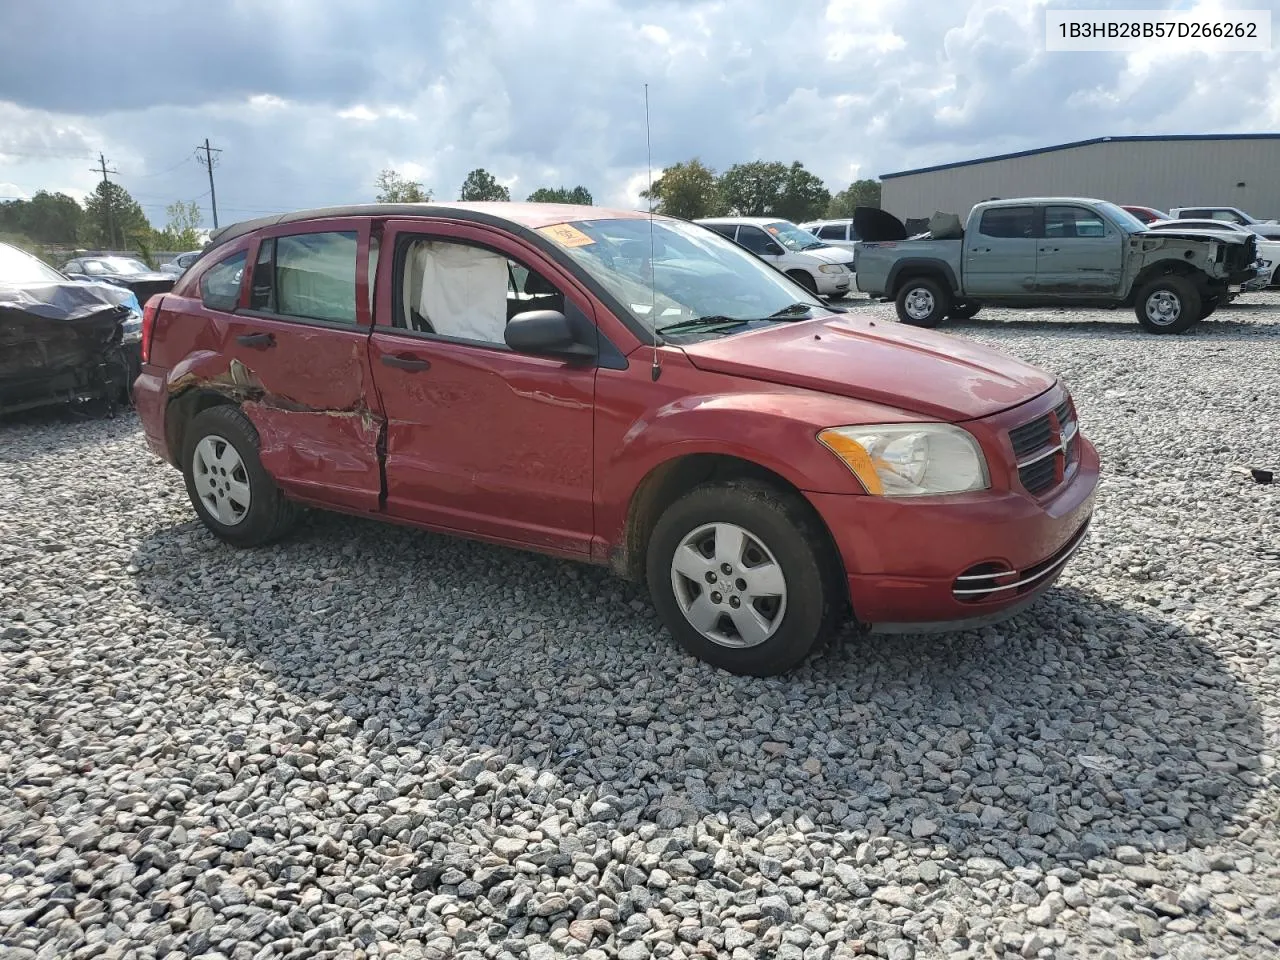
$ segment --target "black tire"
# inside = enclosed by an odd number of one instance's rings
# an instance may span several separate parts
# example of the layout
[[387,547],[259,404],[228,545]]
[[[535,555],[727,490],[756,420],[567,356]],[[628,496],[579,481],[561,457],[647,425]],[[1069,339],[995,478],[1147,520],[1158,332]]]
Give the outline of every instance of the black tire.
[[[900,288],[895,299],[897,314],[901,322],[907,325],[930,328],[937,327],[952,310],[952,296],[942,283],[932,277],[925,276],[905,280]],[[927,303],[931,305],[927,313],[921,313],[919,308]]]
[[[1184,332],[1200,319],[1202,306],[1200,293],[1188,278],[1174,273],[1157,278],[1140,289],[1135,299],[1135,313],[1140,324],[1147,332],[1158,334],[1174,334]],[[1152,319],[1162,314],[1154,303],[1149,310],[1149,301],[1160,295],[1170,298],[1164,301],[1173,307],[1162,319]]]
[[948,319],[963,321],[973,318],[980,310],[982,305],[980,303],[966,302],[954,306],[948,315]]
[[817,295],[817,285],[815,280],[807,271],[794,270],[786,274],[791,278],[807,290],[811,294]]
[[[182,469],[188,493],[196,513],[209,530],[226,542],[238,547],[252,547],[269,543],[286,535],[296,522],[300,509],[284,497],[262,465],[258,455],[260,442],[256,429],[248,418],[237,406],[219,405],[202,411],[188,425],[184,437]],[[206,437],[220,438],[233,448],[243,465],[244,480],[249,486],[249,505],[243,516],[234,523],[228,524],[215,517],[197,490],[194,460],[197,448]]]
[[1219,297],[1214,297],[1203,300],[1199,319],[1203,320],[1211,315],[1220,306],[1222,301]]
[[1280,286],[1280,266],[1277,266],[1270,279],[1268,286],[1273,287]]
[[[766,676],[781,675],[801,663],[836,627],[845,609],[847,595],[840,564],[824,528],[808,505],[797,497],[756,481],[730,481],[697,487],[672,504],[657,521],[648,544],[646,575],[655,607],[668,630],[687,652],[714,666],[739,675]],[[672,563],[685,538],[707,524],[732,524],[744,529],[772,555],[785,579],[785,605],[780,604],[772,634],[755,646],[733,647],[714,641],[695,628],[681,608],[673,581]],[[720,623],[728,625],[732,599],[727,599]],[[742,560],[747,568],[751,546]],[[683,589],[693,589],[691,579]],[[708,598],[719,595],[708,590]]]

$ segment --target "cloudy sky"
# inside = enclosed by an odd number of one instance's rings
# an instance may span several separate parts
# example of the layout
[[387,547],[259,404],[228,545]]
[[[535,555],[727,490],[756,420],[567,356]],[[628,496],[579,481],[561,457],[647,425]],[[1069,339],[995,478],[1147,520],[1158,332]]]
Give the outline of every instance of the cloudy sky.
[[[539,186],[584,184],[600,202],[635,207],[645,178],[644,83],[650,84],[654,167],[697,156],[718,169],[746,159],[800,160],[837,191],[857,177],[1102,135],[1277,131],[1280,127],[1280,53],[1046,53],[1043,0],[393,0],[57,0],[0,0],[0,197],[27,196],[42,188],[83,196],[98,180],[90,169],[100,150],[158,227],[173,200],[198,200],[208,221],[208,182],[193,148],[207,136],[222,152],[215,172],[221,223],[286,209],[372,199],[377,171],[388,166],[413,175],[443,199],[454,199],[468,169],[485,166],[520,199]],[[1122,0],[1053,0],[1054,8],[1280,9],[1279,0]]]

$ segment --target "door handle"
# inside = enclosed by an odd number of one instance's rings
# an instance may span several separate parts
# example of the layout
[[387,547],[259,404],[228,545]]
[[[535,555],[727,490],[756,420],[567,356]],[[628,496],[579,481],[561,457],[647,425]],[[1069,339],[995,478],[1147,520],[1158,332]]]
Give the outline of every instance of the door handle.
[[991,248],[971,248],[970,252],[975,254],[982,253],[989,253]]
[[415,372],[430,369],[430,361],[406,355],[397,355],[383,354],[380,361],[385,365]]
[[240,345],[259,348],[267,348],[275,346],[275,339],[273,334],[269,333],[254,333],[252,334],[244,334],[236,336],[236,340]]
[[1043,247],[1039,248],[1039,252],[1059,252],[1059,248],[1053,248]]

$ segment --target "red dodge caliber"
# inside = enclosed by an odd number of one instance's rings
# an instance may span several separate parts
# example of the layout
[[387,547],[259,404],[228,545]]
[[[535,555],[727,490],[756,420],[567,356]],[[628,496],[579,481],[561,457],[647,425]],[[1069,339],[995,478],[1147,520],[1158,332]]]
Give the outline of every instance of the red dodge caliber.
[[1013,614],[1051,586],[1086,535],[1100,467],[1095,449],[1080,433],[1071,396],[1052,375],[972,343],[832,307],[719,234],[685,221],[593,207],[508,203],[355,205],[273,216],[224,228],[172,290],[145,305],[143,366],[135,397],[150,448],[182,472],[196,513],[215,535],[239,547],[259,545],[286,534],[300,505],[343,511],[600,564],[646,584],[675,640],[694,655],[733,672],[768,676],[796,666],[844,616],[879,631],[962,630]]

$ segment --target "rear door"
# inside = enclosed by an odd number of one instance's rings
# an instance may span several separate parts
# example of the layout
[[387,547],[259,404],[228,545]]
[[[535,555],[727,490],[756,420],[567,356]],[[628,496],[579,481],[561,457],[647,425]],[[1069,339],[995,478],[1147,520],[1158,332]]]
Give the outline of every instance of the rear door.
[[265,231],[260,240],[205,270],[198,283],[208,323],[219,335],[218,351],[227,361],[226,385],[242,399],[242,407],[259,432],[262,463],[282,489],[295,496],[349,509],[372,512],[378,510],[381,482],[377,446],[381,422],[370,374],[368,339],[371,327],[370,290],[367,273],[369,221],[347,218],[286,225]]
[[1039,295],[1064,299],[1111,298],[1119,292],[1122,271],[1124,238],[1120,231],[1096,212],[1078,205],[1048,205],[1044,207],[1043,222],[1036,260],[1036,288]]
[[505,322],[518,311],[556,309],[594,326],[592,299],[561,268],[507,233],[479,225],[420,221],[392,221],[385,225],[383,267],[378,281],[377,320],[371,342],[372,367],[387,419],[385,468],[388,514],[473,535],[572,556],[589,556],[593,525],[593,442],[595,365],[516,353],[504,344]]
[[1036,209],[1033,205],[990,208],[984,210],[977,224],[966,232],[964,242],[963,287],[965,294],[977,298],[1032,296],[1035,291],[1037,248]]

